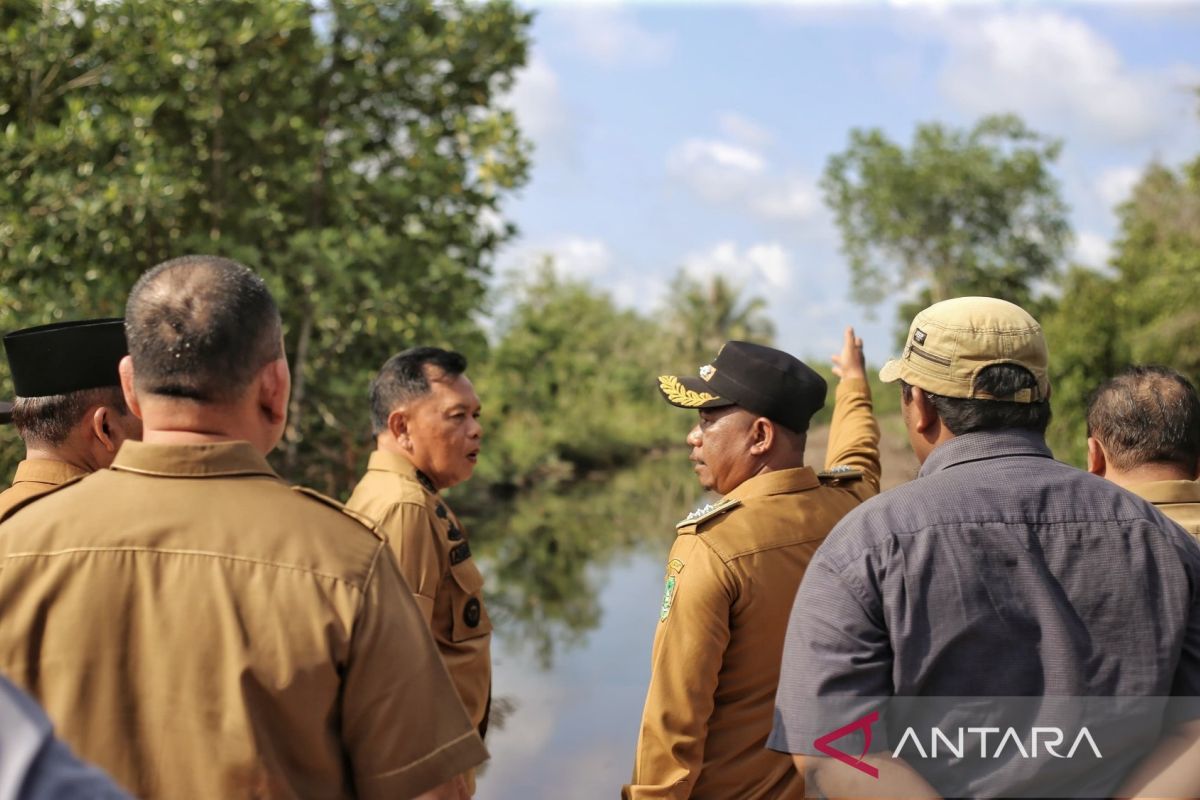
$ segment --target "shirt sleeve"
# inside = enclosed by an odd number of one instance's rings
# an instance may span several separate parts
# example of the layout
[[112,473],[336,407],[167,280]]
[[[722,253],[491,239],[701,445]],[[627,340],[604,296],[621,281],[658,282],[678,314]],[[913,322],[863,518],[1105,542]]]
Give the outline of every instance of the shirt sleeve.
[[439,655],[431,635],[403,581],[389,550],[382,545],[354,627],[343,691],[342,728],[344,741],[353,772],[358,797],[368,800],[416,796],[485,761],[488,755],[462,704]]
[[[622,796],[628,800],[689,797],[702,765],[709,719],[713,711],[719,672],[730,637],[729,622],[730,608],[736,595],[730,574],[722,561],[693,535],[680,535],[670,557],[675,561],[677,554],[684,565],[676,575],[668,568],[666,592],[670,592],[672,576],[676,582],[670,598],[665,593],[652,658],[652,673],[640,729],[632,784],[625,787]],[[686,542],[682,552],[678,552],[680,541]]]
[[424,506],[414,503],[403,502],[391,506],[378,524],[379,529],[386,535],[401,573],[411,590],[427,626],[431,624],[432,616],[438,589],[445,576],[444,557],[432,516]]
[[[771,749],[793,754],[820,755],[814,741],[849,724],[875,709],[893,693],[892,675],[893,655],[880,600],[818,560],[811,564],[805,574],[793,606],[786,635],[772,731],[766,745]],[[877,729],[868,748],[873,751],[887,748],[886,732]],[[854,752],[855,745],[840,741],[837,747],[845,752]]]
[[835,405],[832,417],[825,468],[829,469],[838,466],[848,466],[863,472],[863,480],[849,486],[862,500],[879,492],[881,470],[879,449],[880,433],[878,424],[873,415],[873,406],[869,385],[865,379],[851,378],[839,381],[835,395]]

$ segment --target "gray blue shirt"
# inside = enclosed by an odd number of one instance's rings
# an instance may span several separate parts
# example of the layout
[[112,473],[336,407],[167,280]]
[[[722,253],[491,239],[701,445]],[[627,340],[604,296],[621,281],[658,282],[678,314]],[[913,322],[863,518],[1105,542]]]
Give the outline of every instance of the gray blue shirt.
[[117,788],[103,772],[77,759],[65,744],[55,738],[50,722],[37,703],[0,676],[0,800],[129,800],[130,796]]
[[[1041,436],[1022,430],[963,434],[934,449],[915,481],[869,500],[845,517],[814,556],[799,589],[789,622],[772,734],[767,746],[787,752],[817,755],[814,741],[865,713],[880,697],[940,697],[977,698],[1053,696],[1134,698],[1200,695],[1200,546],[1149,504],[1109,482],[1053,460]],[[1076,789],[1111,787],[1155,742],[1167,708],[1163,704],[1127,717],[1121,728],[1121,747],[1073,778]],[[871,750],[895,748],[904,725],[894,719],[873,732]]]

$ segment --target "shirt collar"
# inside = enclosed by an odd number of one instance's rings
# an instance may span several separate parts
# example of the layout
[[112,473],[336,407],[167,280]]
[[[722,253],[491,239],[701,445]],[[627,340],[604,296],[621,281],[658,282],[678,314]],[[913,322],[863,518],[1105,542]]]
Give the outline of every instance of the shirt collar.
[[368,463],[368,470],[377,470],[389,472],[418,482],[428,491],[433,494],[437,494],[437,490],[431,479],[423,472],[415,467],[406,457],[401,454],[382,450],[377,450],[371,453]]
[[1001,429],[1003,430],[977,431],[957,436],[935,448],[921,467],[917,477],[923,477],[948,468],[969,462],[1015,456],[1031,456],[1053,459],[1053,455],[1042,434],[1022,429]]
[[278,477],[264,458],[249,442],[243,441],[197,444],[163,444],[126,441],[118,452],[111,467],[115,470],[167,477],[220,477],[258,475]]
[[815,472],[810,467],[799,467],[768,472],[757,475],[746,480],[726,495],[726,499],[745,500],[754,497],[803,491],[815,488],[820,484]]
[[1145,500],[1154,504],[1167,503],[1189,503],[1200,502],[1200,483],[1188,480],[1168,480],[1133,484],[1128,486],[1128,490]]
[[30,482],[54,485],[60,485],[76,477],[88,474],[86,470],[66,462],[50,459],[27,459],[20,462],[17,467],[13,479],[13,484],[21,482]]

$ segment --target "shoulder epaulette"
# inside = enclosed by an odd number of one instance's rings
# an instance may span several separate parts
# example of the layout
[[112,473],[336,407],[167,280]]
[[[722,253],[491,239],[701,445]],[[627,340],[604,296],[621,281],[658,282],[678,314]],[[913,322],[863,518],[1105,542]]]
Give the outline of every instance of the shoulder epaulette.
[[2,513],[0,513],[0,523],[8,520],[18,511],[35,502],[58,492],[67,487],[77,483],[92,473],[75,476],[43,492],[23,499]]
[[701,523],[725,513],[740,505],[741,501],[737,499],[727,499],[714,504],[707,505],[690,513],[685,519],[677,523],[676,527],[681,528]]
[[385,539],[377,529],[377,523],[369,517],[351,509],[340,502],[308,487],[292,485],[292,490],[324,504],[342,513],[370,530],[378,538]]
[[844,465],[831,467],[830,469],[817,473],[817,478],[823,482],[835,482],[847,480],[860,480],[864,478],[864,473],[860,470]]

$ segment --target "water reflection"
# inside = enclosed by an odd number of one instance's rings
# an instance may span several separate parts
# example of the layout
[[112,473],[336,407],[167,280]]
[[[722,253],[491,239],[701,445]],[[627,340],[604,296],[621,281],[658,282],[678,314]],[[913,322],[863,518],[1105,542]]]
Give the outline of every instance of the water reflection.
[[617,556],[639,549],[661,556],[669,549],[675,523],[692,508],[701,492],[683,451],[644,460],[636,466],[608,476],[602,481],[585,481],[566,490],[533,491],[485,514],[465,515],[473,549],[486,576],[488,609],[498,635],[510,645],[522,645],[530,651],[542,669],[550,669],[558,651],[578,645],[601,621],[600,588],[606,573],[601,569]]
[[674,523],[694,507],[701,492],[683,450],[644,461],[638,466],[564,490],[529,493],[501,508],[471,517],[472,546],[487,577],[487,597],[495,628],[493,649],[495,706],[487,744],[493,757],[479,778],[477,797],[483,800],[563,800],[615,796],[630,774],[640,715],[650,671],[650,650],[661,600],[663,565],[674,535]]

